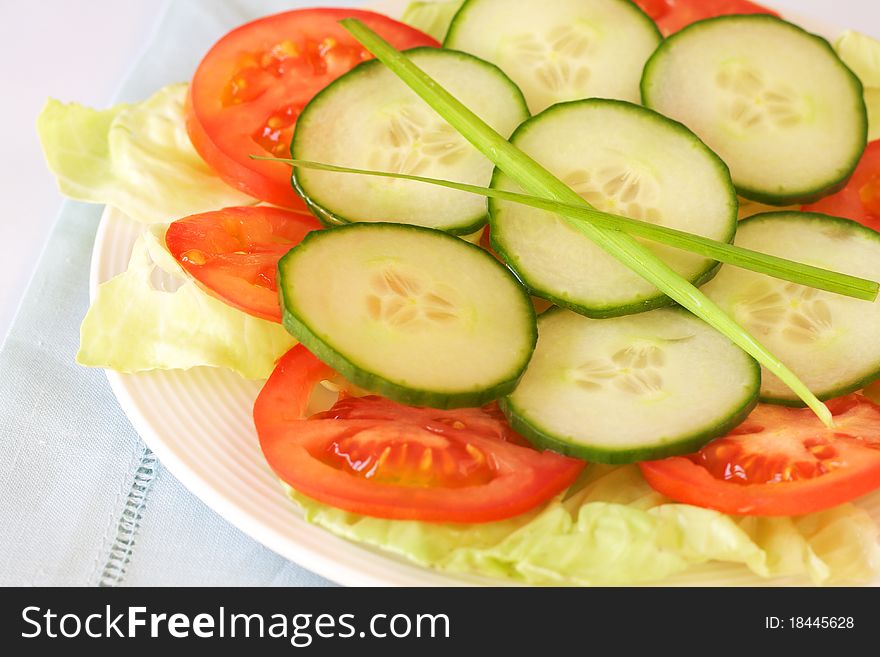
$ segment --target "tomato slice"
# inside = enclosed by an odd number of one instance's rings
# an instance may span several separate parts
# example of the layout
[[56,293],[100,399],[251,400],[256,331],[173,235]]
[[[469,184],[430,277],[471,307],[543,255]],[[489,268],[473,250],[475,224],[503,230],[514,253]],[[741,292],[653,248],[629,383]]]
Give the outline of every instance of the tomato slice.
[[200,64],[191,83],[186,108],[188,134],[199,154],[226,182],[257,198],[283,207],[305,210],[305,206],[290,184],[290,167],[282,163],[250,160],[250,154],[289,157],[289,147],[297,117],[314,95],[338,77],[372,56],[337,23],[345,17],[357,17],[399,49],[439,45],[434,39],[413,28],[377,13],[350,9],[325,9],[294,10],[266,17],[243,25],[224,36],[211,48]]
[[549,452],[537,452],[511,429],[496,405],[451,411],[408,407],[377,396],[353,397],[343,395],[331,410],[306,418],[309,397],[315,385],[335,374],[300,344],[284,355],[255,402],[254,419],[263,453],[274,472],[297,491],[323,503],[363,515],[393,519],[437,522],[476,523],[499,520],[524,513],[568,488],[586,465],[581,461]]
[[735,14],[766,14],[778,16],[776,12],[760,5],[746,0],[635,0],[636,4],[640,6],[657,24],[664,36],[671,34],[694,22],[708,18],[724,15]]
[[275,208],[255,206],[251,207],[236,207],[190,216],[174,222],[168,228],[165,238],[167,247],[172,255],[182,266],[209,294],[251,315],[272,321],[282,322],[276,283],[276,270],[279,259],[304,238],[307,233],[321,228],[319,221],[312,216]]
[[875,140],[868,144],[855,171],[844,189],[817,202],[803,207],[804,211],[817,212],[851,219],[880,232],[880,140]]
[[858,393],[827,402],[836,422],[833,429],[827,428],[808,410],[760,404],[741,426],[725,437],[710,443],[695,454],[639,464],[644,475],[653,488],[676,501],[734,514],[770,516],[799,515],[821,511],[857,498],[880,487],[880,407]]

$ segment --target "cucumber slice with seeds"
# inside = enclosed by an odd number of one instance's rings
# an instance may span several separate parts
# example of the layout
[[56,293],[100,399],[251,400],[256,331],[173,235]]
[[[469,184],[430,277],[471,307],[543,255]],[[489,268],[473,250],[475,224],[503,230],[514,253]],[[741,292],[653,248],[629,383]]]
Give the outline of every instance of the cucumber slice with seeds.
[[768,15],[722,16],[694,23],[667,39],[656,51],[645,67],[642,82],[642,96],[644,104],[689,126],[728,163],[741,196],[776,206],[810,203],[843,187],[852,173],[864,149],[867,137],[867,119],[860,81],[841,61],[827,41],[777,18]]
[[[880,376],[880,302],[861,301],[782,281],[737,268],[724,267],[715,279],[704,288],[705,293],[764,344],[798,375],[821,400],[830,399],[858,389]],[[795,212],[775,212],[755,215],[740,223],[735,244],[830,269],[880,281],[880,234],[853,221],[819,214]],[[801,406],[800,402],[782,382],[770,373],[764,372],[761,394],[764,401]]]
[[629,0],[516,0],[468,0],[455,16],[447,34],[444,46],[468,52],[499,65],[522,89],[534,114],[558,102],[595,97],[613,98],[639,102],[639,81],[644,64],[662,39],[657,27],[645,13]]
[[[510,140],[558,176],[598,209],[680,229],[722,241],[731,241],[736,229],[737,201],[726,165],[686,128],[650,110],[622,101],[593,99],[556,105],[524,123]],[[517,273],[534,294],[588,316],[597,318],[618,316],[669,305],[670,299],[555,215],[517,204],[489,199],[492,247]],[[663,257],[679,274],[698,285],[715,273],[717,262],[672,248],[645,242],[646,246]],[[521,191],[508,177],[497,169],[491,186],[501,189]]]
[[743,420],[757,402],[760,379],[759,364],[715,330],[683,309],[670,309],[606,320],[592,320],[558,308],[541,315],[538,320],[539,340],[534,356],[519,386],[501,404],[513,427],[537,446],[596,462],[624,463],[692,452],[713,438],[725,434]]
[[528,295],[512,274],[485,250],[437,230],[397,224],[361,223],[312,233],[280,260],[277,273],[284,326],[309,350],[357,386],[409,405],[443,408],[478,406],[511,392],[527,365],[536,341],[535,314]]
[[[291,147],[293,158],[346,166],[449,179],[484,186],[491,180],[492,164],[441,118],[378,60],[362,63],[324,89],[307,106],[298,120]],[[394,222],[426,226],[457,234],[472,234],[486,223],[486,204],[483,198],[452,190],[430,187],[414,182],[332,173],[296,168],[292,179],[295,187],[323,223],[329,226],[355,222]],[[407,52],[410,58],[503,135],[508,136],[529,114],[520,90],[498,68],[468,54],[436,48],[418,48]]]

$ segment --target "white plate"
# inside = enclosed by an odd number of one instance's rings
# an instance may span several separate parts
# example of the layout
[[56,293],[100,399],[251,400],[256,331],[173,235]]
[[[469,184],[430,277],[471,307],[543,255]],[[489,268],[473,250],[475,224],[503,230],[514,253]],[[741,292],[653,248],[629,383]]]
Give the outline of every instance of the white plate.
[[[445,586],[505,583],[478,577],[448,576],[337,537],[309,523],[286,496],[261,454],[250,414],[260,385],[219,369],[198,368],[190,371],[155,372],[133,375],[106,372],[112,389],[136,430],[174,476],[218,514],[273,551],[333,581],[346,585]],[[143,228],[109,207],[103,215],[94,246],[90,282],[93,298],[98,284],[126,269],[132,246]],[[803,584],[792,580],[763,580],[751,574],[744,566],[711,564],[663,581],[663,585],[710,585],[714,586]],[[860,501],[880,523],[880,493]],[[839,30],[792,17],[810,30],[834,36]],[[405,0],[392,0],[380,4],[390,14],[405,4]]]

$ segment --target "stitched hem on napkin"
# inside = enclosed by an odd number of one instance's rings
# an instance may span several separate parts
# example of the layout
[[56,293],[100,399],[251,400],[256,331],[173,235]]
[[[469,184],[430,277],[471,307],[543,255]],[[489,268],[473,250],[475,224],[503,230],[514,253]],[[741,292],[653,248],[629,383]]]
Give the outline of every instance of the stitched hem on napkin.
[[98,579],[98,587],[111,587],[121,585],[125,578],[128,566],[131,561],[147,500],[159,466],[158,461],[149,448],[141,445],[141,454],[137,464],[130,476],[130,484],[122,509],[110,527],[112,542],[102,565]]

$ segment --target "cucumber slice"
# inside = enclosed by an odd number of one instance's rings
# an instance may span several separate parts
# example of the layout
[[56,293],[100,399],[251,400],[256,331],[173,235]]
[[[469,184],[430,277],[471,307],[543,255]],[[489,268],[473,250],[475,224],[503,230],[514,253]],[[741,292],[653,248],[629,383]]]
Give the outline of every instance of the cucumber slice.
[[595,97],[613,98],[639,102],[639,80],[645,63],[662,39],[657,27],[645,13],[629,0],[516,0],[468,0],[455,16],[447,34],[444,46],[468,52],[499,65],[522,89],[532,112],[537,113],[558,102]]
[[[857,390],[880,375],[880,302],[866,302],[793,284],[732,267],[724,267],[715,279],[704,288],[705,293],[782,360],[821,400],[829,399]],[[880,280],[880,234],[853,221],[819,214],[795,212],[774,212],[755,215],[740,223],[736,244],[810,264],[874,280]],[[761,394],[764,401],[799,406],[803,405],[777,377],[764,371]]]
[[514,429],[539,446],[592,461],[607,463],[624,463],[688,453],[738,425],[756,404],[761,377],[758,363],[708,325],[681,308],[673,308],[608,320],[592,320],[558,308],[543,314],[538,319],[539,340],[534,356],[519,386],[501,405]]
[[357,386],[378,393],[405,404],[441,408],[479,406],[512,391],[529,361],[536,339],[535,314],[528,295],[512,274],[483,249],[440,231],[420,227],[383,223],[360,223],[312,233],[279,261],[278,278],[284,326],[309,350]]
[[729,166],[741,196],[777,206],[812,202],[843,187],[855,168],[867,142],[867,118],[860,80],[840,61],[828,42],[776,17],[756,14],[720,17],[697,22],[666,39],[645,66],[642,82],[643,104],[690,126]]
[[424,1],[417,1],[409,3],[400,20],[404,23],[413,27],[431,36],[439,41],[443,41],[452,19],[463,4],[464,0],[428,0]]
[[[372,169],[447,179],[486,186],[492,176],[492,164],[377,60],[362,63],[324,89],[307,106],[298,120],[291,147],[292,157],[357,168]],[[329,226],[355,222],[393,222],[426,226],[457,234],[472,234],[486,223],[486,202],[480,197],[452,190],[431,187],[414,182],[296,169],[293,175],[293,184],[322,222]],[[413,61],[503,135],[508,136],[529,114],[520,90],[496,67],[467,54],[434,48],[418,48],[407,52]]]
[[[510,140],[559,177],[599,209],[680,229],[722,241],[731,241],[736,229],[737,200],[726,165],[685,127],[650,110],[622,101],[593,99],[556,105],[523,124]],[[512,267],[534,294],[588,316],[598,318],[641,312],[672,303],[668,298],[637,274],[613,258],[557,216],[525,206],[492,199],[489,203],[492,247]],[[685,278],[699,285],[711,277],[717,268],[717,262],[669,247],[643,242]],[[491,185],[500,189],[521,191],[508,177],[497,169]]]

